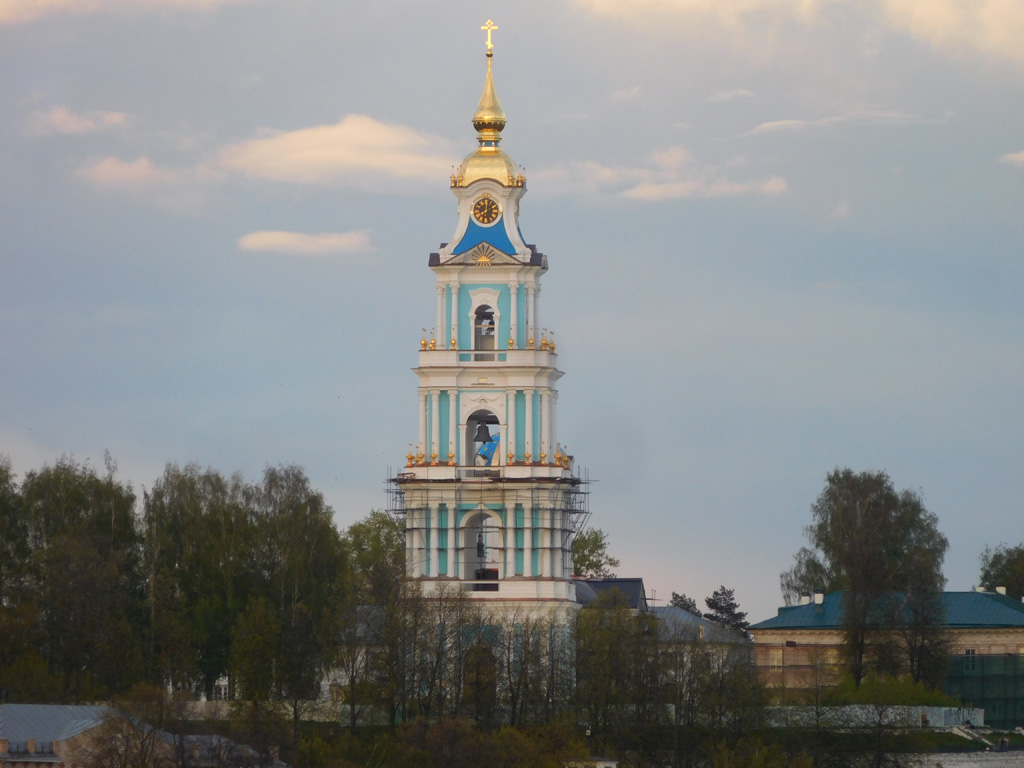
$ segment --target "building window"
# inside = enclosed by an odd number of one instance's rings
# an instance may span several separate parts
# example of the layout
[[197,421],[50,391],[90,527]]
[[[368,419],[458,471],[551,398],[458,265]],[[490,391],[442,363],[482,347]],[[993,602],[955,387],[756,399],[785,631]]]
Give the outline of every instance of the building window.
[[976,670],[977,666],[977,658],[976,649],[972,648],[965,649],[964,668],[964,672],[972,672]]
[[769,648],[769,668],[774,670],[777,669],[781,669],[783,665],[783,648]]

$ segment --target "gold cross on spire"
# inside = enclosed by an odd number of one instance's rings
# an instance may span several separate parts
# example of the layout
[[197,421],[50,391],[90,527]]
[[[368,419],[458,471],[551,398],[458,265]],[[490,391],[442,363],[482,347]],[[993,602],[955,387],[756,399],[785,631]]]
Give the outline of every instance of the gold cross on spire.
[[486,43],[488,56],[491,54],[493,47],[492,39],[491,35],[493,30],[497,30],[498,28],[490,18],[481,29],[487,31],[487,39]]

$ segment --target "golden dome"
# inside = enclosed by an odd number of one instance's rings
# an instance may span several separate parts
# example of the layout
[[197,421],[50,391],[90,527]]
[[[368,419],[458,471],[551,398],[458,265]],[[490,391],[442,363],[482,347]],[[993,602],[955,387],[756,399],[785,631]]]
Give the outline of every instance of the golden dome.
[[480,179],[493,179],[506,186],[516,185],[518,177],[516,168],[510,157],[500,148],[501,132],[506,124],[506,116],[497,96],[492,77],[492,50],[487,50],[487,72],[484,89],[472,121],[473,126],[477,130],[479,146],[475,151],[466,157],[460,166],[454,183],[461,187]]

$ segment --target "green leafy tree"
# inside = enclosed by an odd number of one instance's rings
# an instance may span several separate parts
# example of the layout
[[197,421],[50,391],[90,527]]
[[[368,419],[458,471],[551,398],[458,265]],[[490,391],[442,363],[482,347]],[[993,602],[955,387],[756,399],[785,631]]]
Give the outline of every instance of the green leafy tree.
[[578,534],[572,542],[573,571],[575,575],[584,578],[614,578],[616,573],[612,570],[620,566],[620,561],[609,554],[607,536],[601,529],[591,528]]
[[[941,612],[935,612],[945,582],[941,568],[948,542],[938,529],[937,517],[926,509],[920,496],[911,490],[897,491],[885,472],[854,472],[849,469],[837,469],[827,475],[826,486],[812,508],[812,523],[805,530],[812,547],[799,550],[792,568],[780,576],[785,599],[790,603],[802,591],[843,589],[844,623],[844,647],[850,672],[858,685],[868,671],[868,648],[881,631],[912,624],[916,638],[913,643],[919,658],[942,654]],[[924,668],[910,661],[911,671]],[[921,644],[932,648],[926,654]]]
[[703,615],[707,619],[739,632],[744,632],[749,623],[746,619],[746,612],[739,611],[739,605],[735,598],[734,590],[726,588],[723,584],[709,597],[705,598],[705,602],[708,609]]
[[986,547],[981,557],[980,584],[990,591],[994,591],[998,587],[1005,587],[1008,595],[1016,599],[1024,598],[1024,544],[1013,546],[1002,544],[994,548]]
[[105,477],[91,467],[64,456],[53,465],[26,474],[20,489],[21,502],[18,513],[23,521],[15,527],[26,536],[20,551],[29,553],[23,576],[19,618],[27,618],[34,613],[38,631],[38,650],[51,672],[62,680],[63,698],[74,700],[106,696],[126,690],[141,676],[141,648],[137,640],[144,632],[143,581],[140,566],[140,541],[136,524],[134,491],[116,479],[116,463],[107,455]]
[[344,537],[344,543],[359,591],[367,605],[385,605],[397,598],[405,571],[405,531],[403,521],[392,518],[383,511],[374,510],[364,519],[350,526]]
[[248,505],[255,492],[238,474],[227,478],[215,470],[169,464],[144,499],[143,523],[150,627],[149,644],[150,665],[160,679],[204,691],[211,697],[215,681],[228,671],[232,631],[257,581],[256,527]]

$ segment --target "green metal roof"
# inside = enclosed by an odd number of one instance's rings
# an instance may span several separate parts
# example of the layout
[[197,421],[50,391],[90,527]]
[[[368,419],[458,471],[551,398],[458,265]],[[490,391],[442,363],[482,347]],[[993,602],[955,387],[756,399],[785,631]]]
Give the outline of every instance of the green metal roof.
[[[953,628],[964,627],[1024,628],[1024,602],[996,593],[971,591],[967,592],[943,592],[942,603],[945,616],[945,626]],[[782,607],[777,616],[750,626],[749,631],[772,629],[806,630],[815,629],[837,629],[843,626],[843,593],[839,591],[827,595],[822,603]]]

